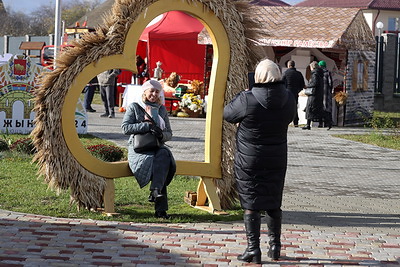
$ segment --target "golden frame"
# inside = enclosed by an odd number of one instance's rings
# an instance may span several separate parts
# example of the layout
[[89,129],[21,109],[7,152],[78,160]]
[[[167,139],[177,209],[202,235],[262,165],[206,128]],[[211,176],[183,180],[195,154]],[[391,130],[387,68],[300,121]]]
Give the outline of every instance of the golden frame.
[[75,128],[74,117],[75,107],[82,89],[91,78],[105,70],[115,68],[125,69],[137,72],[135,61],[135,52],[140,35],[151,20],[162,13],[174,10],[186,12],[200,20],[204,25],[209,33],[213,43],[214,54],[208,99],[205,138],[205,162],[183,161],[177,161],[177,174],[198,176],[210,178],[221,178],[221,164],[222,122],[223,106],[230,59],[230,44],[225,28],[216,15],[199,2],[188,3],[188,1],[172,0],[170,1],[158,1],[150,5],[136,20],[131,26],[126,36],[124,47],[122,53],[102,58],[97,63],[92,63],[85,67],[81,73],[77,75],[67,93],[62,110],[62,127],[64,138],[69,149],[79,163],[90,172],[105,178],[113,178],[124,177],[132,175],[127,161],[110,163],[99,160],[91,155],[83,146],[79,139]]

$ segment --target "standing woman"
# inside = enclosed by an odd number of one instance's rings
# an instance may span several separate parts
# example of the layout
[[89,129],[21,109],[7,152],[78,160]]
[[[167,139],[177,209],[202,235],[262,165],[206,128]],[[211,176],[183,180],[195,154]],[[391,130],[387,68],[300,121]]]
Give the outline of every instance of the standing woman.
[[[328,129],[329,131],[332,127],[333,122],[332,119],[332,98],[333,84],[331,72],[327,69],[326,62],[321,60],[318,64],[322,70],[323,72],[323,98],[324,120],[324,126],[329,128]],[[323,125],[318,125],[321,126]]]
[[237,149],[234,164],[235,175],[241,206],[244,210],[244,221],[248,245],[244,253],[238,256],[238,260],[257,263],[261,263],[260,236],[261,219],[260,211],[266,211],[267,217],[268,234],[270,238],[268,256],[276,261],[280,256],[281,244],[280,240],[282,211],[281,212],[282,197],[287,164],[287,134],[288,126],[295,116],[295,98],[285,87],[281,79],[281,73],[279,68],[273,61],[266,59],[258,64],[255,71],[255,83],[252,89],[239,93],[224,109],[224,120],[238,125],[236,140]]
[[[150,187],[150,195],[148,200],[155,203],[155,217],[160,218],[169,219],[167,212],[168,208],[167,187],[171,182],[176,170],[176,165],[171,151],[163,144],[172,138],[172,132],[166,108],[161,104],[160,95],[162,88],[161,84],[154,80],[149,80],[142,85],[143,94],[140,103],[133,102],[129,105],[122,121],[122,127],[124,134],[130,135],[128,143],[128,158],[129,166],[137,181],[141,188],[151,182]],[[151,132],[161,141],[161,147],[156,150],[141,152],[135,152],[134,147],[134,139],[136,134],[141,134]],[[156,125],[148,118],[144,110],[149,114]]]
[[309,82],[306,88],[312,88],[313,94],[308,96],[305,112],[306,112],[307,125],[302,128],[304,130],[311,130],[311,121],[318,121],[320,126],[321,124],[322,126],[324,115],[323,99],[324,91],[323,79],[324,73],[323,75],[323,70],[319,67],[318,62],[314,61],[310,63],[311,77]]

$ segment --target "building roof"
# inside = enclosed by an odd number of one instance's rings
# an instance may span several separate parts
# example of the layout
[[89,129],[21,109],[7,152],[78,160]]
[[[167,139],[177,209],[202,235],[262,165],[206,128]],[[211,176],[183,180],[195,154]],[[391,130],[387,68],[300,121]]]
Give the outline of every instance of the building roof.
[[297,7],[328,7],[349,8],[372,9],[400,10],[400,0],[306,0],[295,5]]
[[259,6],[290,6],[290,5],[280,0],[253,0],[251,3],[251,4]]
[[[113,5],[115,1],[116,0],[107,0],[103,2],[103,3],[93,10],[89,12],[78,21],[81,26],[86,19],[87,23],[87,27],[91,28],[95,28],[96,27],[103,22],[103,18],[106,13],[111,11]],[[290,6],[290,5],[280,0],[252,0],[251,4],[259,6]],[[70,27],[74,27],[76,25],[70,25]]]
[[354,49],[366,50],[374,47],[374,37],[364,17],[359,9],[315,7],[276,7],[266,6],[262,7],[252,8],[250,12],[257,18],[265,35],[257,41],[260,45],[273,46],[301,47],[316,48],[331,48]]
[[[87,27],[92,28],[94,28],[103,23],[103,17],[109,12],[111,12],[112,7],[115,1],[116,0],[106,0],[101,4],[97,7],[83,16],[82,18],[78,20],[78,21],[81,26],[86,19],[87,25]],[[75,25],[71,25],[72,28]]]

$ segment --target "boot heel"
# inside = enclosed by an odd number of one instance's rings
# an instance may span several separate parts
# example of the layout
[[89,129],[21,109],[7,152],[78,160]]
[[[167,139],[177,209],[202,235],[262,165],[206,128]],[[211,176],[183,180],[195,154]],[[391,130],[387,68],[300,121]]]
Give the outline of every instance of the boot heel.
[[274,260],[278,260],[280,256],[281,247],[276,245],[272,245],[269,250],[267,254],[268,256],[269,257]]
[[259,254],[254,256],[251,262],[253,263],[260,264],[261,264],[261,253],[259,253]]
[[250,262],[260,264],[261,262],[261,251],[258,249],[259,250],[251,251],[246,250],[244,253],[244,254],[238,256],[237,259],[241,261],[244,261],[250,263]]

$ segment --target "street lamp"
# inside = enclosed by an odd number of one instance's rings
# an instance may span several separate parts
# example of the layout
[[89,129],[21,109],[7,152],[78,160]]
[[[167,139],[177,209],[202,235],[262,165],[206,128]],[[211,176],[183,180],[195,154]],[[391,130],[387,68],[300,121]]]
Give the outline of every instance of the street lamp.
[[375,92],[378,93],[382,93],[382,83],[383,77],[382,79],[383,74],[382,70],[383,66],[383,56],[382,58],[383,51],[383,47],[384,43],[383,42],[383,38],[381,35],[381,31],[385,25],[380,21],[376,23],[376,27],[378,30],[379,35],[376,38],[375,36],[377,44],[376,49],[376,71],[375,76],[376,74],[375,83]]
[[61,0],[56,0],[55,15],[55,34],[54,53],[54,57],[53,62],[54,70],[56,67],[56,61],[58,54],[59,50],[58,50],[60,45],[61,39],[61,31],[60,33],[61,28],[60,23],[61,25]]
[[379,36],[381,36],[381,30],[383,29],[384,25],[381,21],[380,21],[376,23],[376,27],[378,30]]

